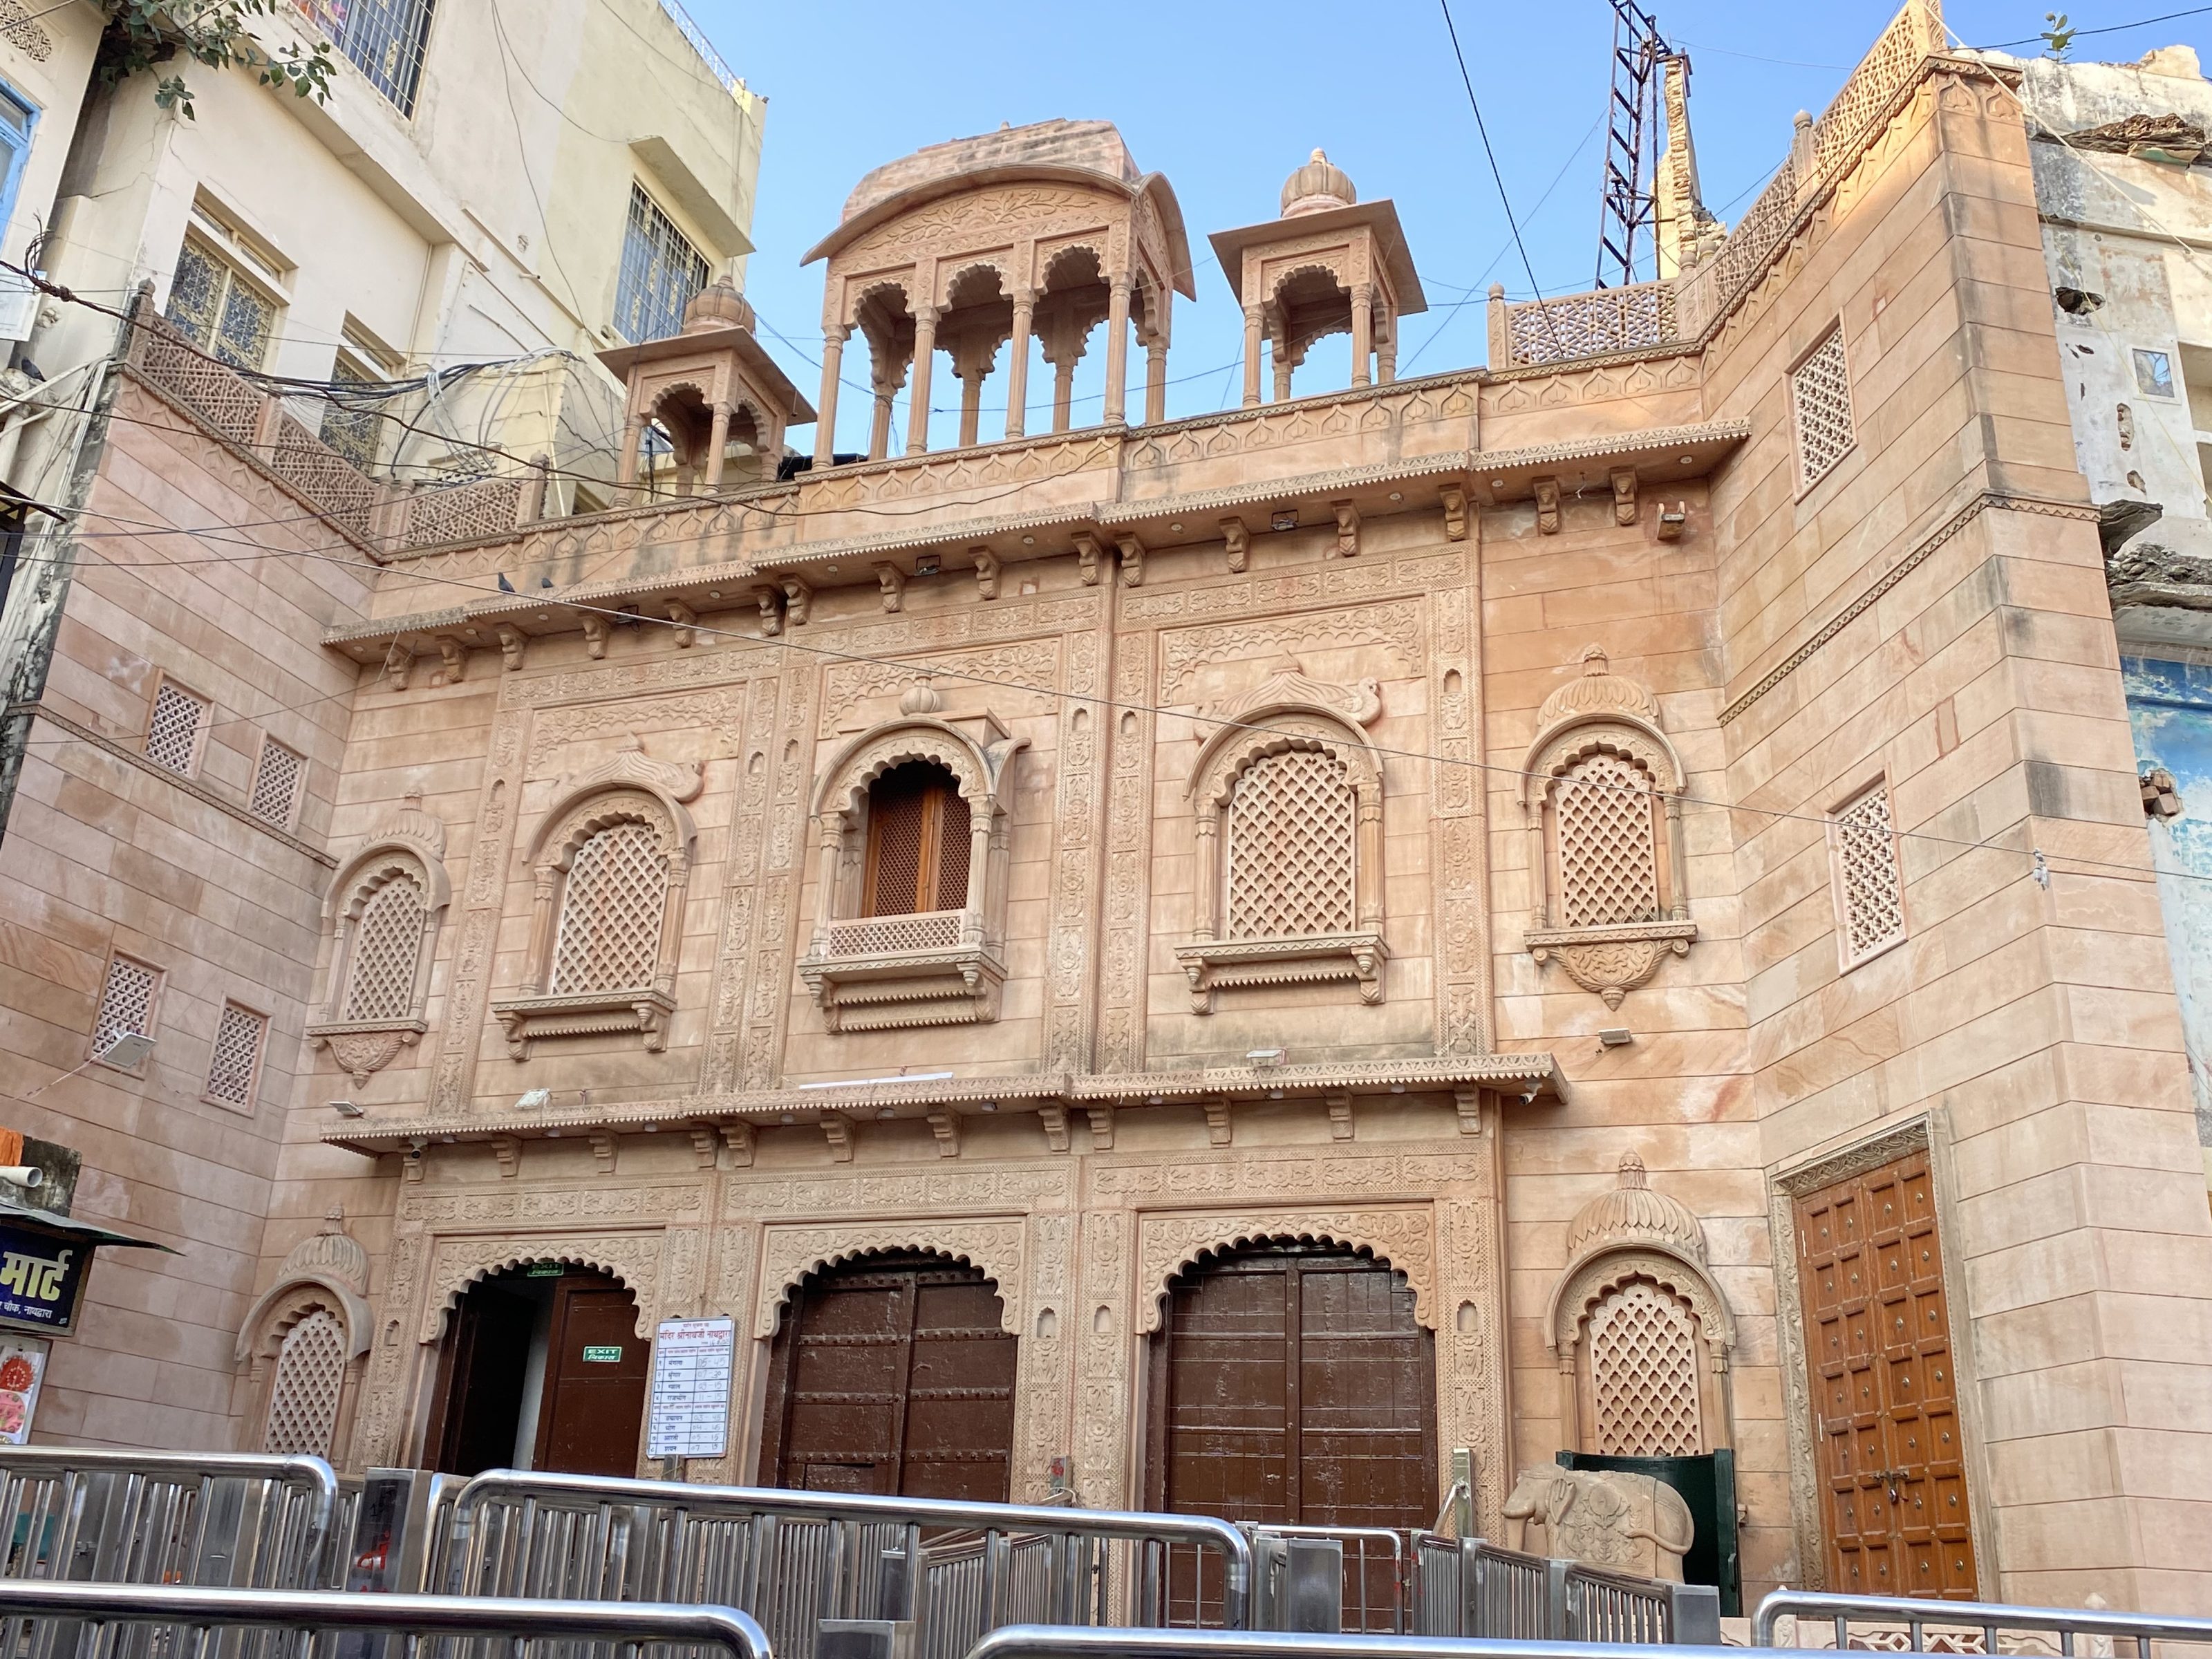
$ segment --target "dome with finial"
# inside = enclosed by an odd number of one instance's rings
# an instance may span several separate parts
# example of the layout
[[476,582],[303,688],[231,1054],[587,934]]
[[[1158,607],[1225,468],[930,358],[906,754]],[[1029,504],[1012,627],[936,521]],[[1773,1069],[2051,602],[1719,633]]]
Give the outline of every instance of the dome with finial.
[[1601,1250],[1632,1245],[1656,1247],[1703,1266],[1706,1256],[1702,1229],[1695,1216],[1680,1200],[1650,1189],[1645,1165],[1636,1152],[1629,1151],[1620,1159],[1616,1187],[1581,1206],[1570,1224],[1566,1243],[1570,1258],[1577,1261]]
[[1281,191],[1281,217],[1291,217],[1355,205],[1358,198],[1349,176],[1328,161],[1322,149],[1313,149],[1310,161],[1291,173]]
[[683,332],[691,334],[733,326],[752,331],[756,322],[752,308],[726,276],[703,288],[688,304],[684,313]]

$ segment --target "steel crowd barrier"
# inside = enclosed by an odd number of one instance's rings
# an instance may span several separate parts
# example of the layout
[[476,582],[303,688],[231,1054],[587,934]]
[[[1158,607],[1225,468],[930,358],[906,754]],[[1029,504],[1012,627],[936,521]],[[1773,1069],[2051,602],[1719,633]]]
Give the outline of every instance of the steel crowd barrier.
[[[393,1659],[416,1659],[428,1642],[445,1659],[546,1659],[582,1653],[636,1655],[642,1645],[673,1655],[726,1654],[729,1659],[774,1659],[767,1638],[750,1617],[726,1607],[529,1600],[21,1581],[0,1582],[0,1639],[15,1659],[204,1659],[213,1651],[252,1659],[348,1659],[383,1651]],[[331,1638],[351,1632],[363,1639],[340,1644]]]
[[277,1589],[312,1589],[330,1583],[341,1533],[335,1527],[338,1485],[328,1463],[316,1457],[35,1447],[0,1449],[0,1535],[7,1550],[0,1580],[47,1579]]
[[1249,1621],[1252,1546],[1235,1527],[1211,1517],[705,1486],[500,1470],[477,1475],[454,1493],[429,1544],[435,1585],[451,1593],[625,1601],[710,1602],[743,1608],[759,1620],[785,1659],[813,1659],[823,1619],[912,1620],[915,1659],[958,1659],[985,1632],[1010,1623],[1244,1627]]
[[1744,1649],[1626,1644],[1599,1645],[1561,1640],[1522,1641],[1211,1631],[1082,1630],[1035,1626],[1005,1627],[982,1638],[966,1659],[1741,1659]]
[[1247,1523],[1243,1528],[1257,1541],[1299,1539],[1338,1542],[1343,1548],[1343,1627],[1347,1631],[1371,1633],[1404,1633],[1407,1625],[1411,1589],[1407,1571],[1407,1534],[1382,1527],[1333,1527]]
[[1451,1539],[1423,1533],[1414,1537],[1407,1627],[1421,1636],[1491,1640],[1718,1646],[1721,1639],[1717,1589],[1649,1578],[1502,1548],[1480,1539]]
[[[1753,1620],[1753,1645],[1772,1648],[1778,1620],[1784,1617],[1831,1626],[1837,1650],[1881,1641],[1901,1625],[1911,1651],[1925,1652],[1932,1629],[1951,1653],[1961,1651],[1960,1636],[1978,1637],[1984,1654],[2027,1650],[2023,1637],[2051,1645],[2070,1659],[2087,1659],[2078,1640],[2087,1637],[2094,1649],[2111,1654],[2118,1643],[2133,1642],[2136,1659],[2152,1659],[2151,1643],[2212,1644],[2212,1618],[2150,1614],[2097,1608],[2080,1609],[1792,1591],[1770,1593],[1760,1603]],[[1853,1629],[1876,1626],[1880,1633]]]

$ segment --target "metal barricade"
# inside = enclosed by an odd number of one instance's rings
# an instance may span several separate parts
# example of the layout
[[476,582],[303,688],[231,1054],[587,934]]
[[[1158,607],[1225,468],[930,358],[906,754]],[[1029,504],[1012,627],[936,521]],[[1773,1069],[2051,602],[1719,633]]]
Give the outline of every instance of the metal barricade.
[[331,1582],[338,1486],[328,1463],[315,1457],[37,1447],[0,1449],[0,1533],[8,1547],[0,1580],[45,1579],[280,1589],[313,1589]]
[[1744,1650],[1625,1644],[1598,1649],[1555,1639],[1524,1642],[1352,1635],[1323,1636],[1255,1632],[1114,1630],[1083,1630],[1030,1626],[1004,1628],[988,1636],[972,1650],[967,1659],[1723,1659],[1732,1655],[1740,1659]]
[[[680,1659],[720,1654],[731,1659],[773,1659],[769,1644],[752,1618],[726,1607],[433,1596],[20,1581],[0,1582],[0,1639],[18,1659],[202,1659],[216,1652],[253,1659],[350,1659],[386,1650],[407,1656],[431,1650],[451,1659],[567,1659],[567,1656],[636,1656],[644,1649]],[[339,1632],[355,1633],[350,1644],[330,1639]]]
[[1344,1581],[1344,1629],[1348,1632],[1382,1634],[1404,1633],[1407,1628],[1409,1588],[1407,1569],[1407,1535],[1391,1528],[1375,1527],[1333,1527],[1248,1523],[1245,1529],[1255,1536],[1336,1541],[1343,1545]]
[[1692,1585],[1612,1572],[1575,1563],[1559,1575],[1563,1587],[1563,1623],[1555,1633],[1562,1639],[1598,1643],[1719,1646],[1722,1642],[1717,1588],[1707,1585]]
[[[2111,1654],[2123,1643],[2133,1643],[2136,1659],[2152,1659],[2151,1643],[2212,1644],[2212,1619],[2091,1608],[2081,1609],[1792,1591],[1772,1592],[1761,1601],[1753,1617],[1752,1641],[1756,1647],[1773,1647],[1778,1620],[1786,1616],[1829,1627],[1838,1650],[1853,1645],[1891,1647],[1900,1626],[1911,1652],[1927,1652],[1932,1630],[1946,1651],[2017,1652],[2052,1649],[2070,1659],[2087,1659],[2080,1638],[2088,1638],[2091,1650]],[[1802,1627],[1795,1646],[1804,1646]]]
[[494,1470],[471,1479],[451,1499],[441,1535],[431,1540],[440,1588],[454,1594],[726,1604],[754,1614],[786,1659],[811,1659],[823,1619],[911,1619],[916,1659],[957,1659],[986,1632],[1019,1620],[1049,1624],[1248,1625],[1252,1577],[1250,1543],[1231,1525],[1207,1517],[707,1486]]
[[1466,1621],[1462,1635],[1492,1639],[1558,1640],[1564,1623],[1564,1573],[1566,1564],[1495,1547],[1481,1540],[1469,1540],[1462,1573],[1466,1591]]
[[1467,1590],[1465,1566],[1467,1547],[1474,1541],[1430,1531],[1414,1534],[1409,1584],[1408,1633],[1425,1637],[1451,1637],[1464,1634]]

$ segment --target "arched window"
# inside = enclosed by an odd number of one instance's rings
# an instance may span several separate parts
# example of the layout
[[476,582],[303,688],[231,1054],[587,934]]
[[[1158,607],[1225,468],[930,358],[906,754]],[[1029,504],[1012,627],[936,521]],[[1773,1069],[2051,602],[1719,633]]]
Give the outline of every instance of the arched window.
[[1557,958],[1575,981],[1616,1008],[1628,991],[1648,981],[1668,954],[1686,955],[1698,932],[1687,909],[1680,807],[1686,777],[1679,757],[1661,727],[1657,702],[1640,684],[1608,672],[1604,653],[1594,647],[1585,654],[1583,675],[1554,690],[1538,714],[1538,732],[1522,768],[1522,803],[1529,835],[1530,920],[1524,942],[1540,964]]
[[1283,659],[1259,687],[1206,710],[1216,728],[1196,757],[1190,786],[1195,854],[1194,939],[1175,949],[1188,981],[1194,1012],[1211,1013],[1218,990],[1237,986],[1355,980],[1365,1003],[1382,1001],[1382,795],[1381,768],[1360,729],[1381,714],[1379,690],[1372,681],[1356,687],[1332,686],[1309,678],[1296,662]]
[[333,942],[325,1003],[319,1018],[306,1028],[309,1040],[327,1048],[359,1087],[425,1032],[437,927],[452,895],[443,866],[445,826],[411,793],[352,859],[341,866],[326,898],[325,916],[332,927]]
[[346,1334],[343,1322],[330,1310],[318,1308],[292,1326],[277,1349],[261,1449],[268,1454],[330,1456],[348,1360]]
[[704,783],[701,765],[649,760],[634,738],[613,758],[574,781],[566,801],[548,816],[532,843],[533,911],[526,976],[517,994],[493,999],[491,1007],[504,1029],[512,1058],[526,1060],[538,1039],[637,1032],[649,1053],[665,1048],[667,1018],[673,1012],[678,951],[695,830],[683,803],[696,797]]
[[954,776],[940,764],[918,760],[896,766],[878,777],[869,787],[863,915],[874,917],[958,910],[965,904],[969,878],[971,812]]
[[994,1021],[1005,970],[1001,952],[1008,850],[1005,787],[1011,758],[1023,745],[987,713],[954,722],[939,719],[944,700],[924,678],[901,698],[905,717],[860,735],[833,758],[815,793],[818,859],[814,933],[798,969],[832,1032]]

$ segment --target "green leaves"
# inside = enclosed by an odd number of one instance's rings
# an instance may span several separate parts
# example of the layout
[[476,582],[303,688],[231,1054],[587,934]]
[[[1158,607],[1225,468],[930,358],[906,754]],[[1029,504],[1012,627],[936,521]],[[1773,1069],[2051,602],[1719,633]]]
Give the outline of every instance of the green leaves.
[[[256,74],[258,84],[327,103],[334,64],[328,40],[318,40],[310,51],[289,42],[279,55],[269,52],[247,32],[249,17],[283,15],[289,8],[287,0],[101,0],[107,19],[95,59],[94,72],[101,86],[112,87],[184,57],[213,70],[246,69]],[[168,71],[155,82],[155,106],[197,119],[192,94],[182,74]]]
[[2070,50],[2076,31],[2069,23],[2067,13],[2046,12],[2045,20],[2051,27],[2039,33],[2045,44],[2048,56],[2063,60]]

